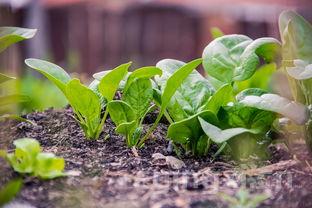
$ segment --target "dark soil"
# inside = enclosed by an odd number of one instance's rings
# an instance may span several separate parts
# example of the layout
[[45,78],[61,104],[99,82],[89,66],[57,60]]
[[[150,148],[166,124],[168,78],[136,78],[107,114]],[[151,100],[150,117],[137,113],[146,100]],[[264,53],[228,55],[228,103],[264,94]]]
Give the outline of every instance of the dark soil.
[[[265,166],[260,168],[239,166],[219,158],[213,161],[208,157],[201,159],[189,157],[180,158],[186,165],[178,170],[173,169],[164,159],[156,159],[151,156],[156,153],[160,153],[166,156],[171,155],[176,156],[167,150],[168,142],[165,138],[166,132],[166,124],[160,124],[150,140],[146,144],[144,148],[137,150],[138,155],[126,146],[123,138],[115,134],[113,124],[108,120],[103,134],[98,141],[89,141],[85,139],[83,134],[74,119],[70,109],[60,110],[50,110],[43,112],[38,112],[27,115],[27,119],[35,122],[36,126],[26,123],[19,123],[15,121],[8,121],[0,123],[0,149],[12,150],[12,140],[24,137],[30,137],[38,140],[46,152],[52,152],[66,160],[66,171],[75,171],[78,176],[72,176],[46,181],[42,181],[29,177],[25,177],[23,188],[11,207],[17,207],[17,203],[27,204],[37,208],[62,207],[115,207],[125,207],[129,208],[136,207],[168,208],[179,207],[205,208],[228,207],[219,193],[234,195],[240,187],[246,187],[251,193],[269,193],[272,197],[264,202],[260,207],[307,208],[312,208],[312,176],[311,157],[302,142],[296,143],[293,149],[294,156],[287,151],[282,145],[271,147],[272,161],[265,161]],[[4,160],[0,159],[0,186],[17,176]],[[146,121],[152,121],[152,117]],[[108,139],[104,141],[106,134]]]

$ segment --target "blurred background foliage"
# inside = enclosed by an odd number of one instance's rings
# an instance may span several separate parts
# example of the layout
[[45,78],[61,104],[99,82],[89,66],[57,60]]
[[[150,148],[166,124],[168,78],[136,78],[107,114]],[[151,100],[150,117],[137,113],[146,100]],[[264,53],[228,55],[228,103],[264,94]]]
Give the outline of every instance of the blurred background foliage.
[[[297,11],[308,20],[312,21],[312,0],[277,0],[273,1],[269,0],[256,1],[252,0],[17,0],[0,0],[0,26],[15,26],[31,28],[37,28],[38,32],[33,39],[14,45],[0,55],[0,72],[17,77],[17,81],[6,86],[8,91],[16,90],[30,98],[18,106],[9,106],[15,110],[25,113],[50,107],[60,108],[66,105],[64,97],[49,81],[42,79],[40,75],[27,69],[23,60],[30,57],[48,60],[61,66],[67,71],[82,79],[86,84],[90,83],[92,74],[99,71],[107,70],[130,60],[134,62],[134,67],[153,65],[162,58],[169,58],[178,59],[186,62],[201,56],[203,49],[211,40],[224,34],[244,34],[253,38],[269,36],[279,39],[278,24],[278,17],[281,11],[288,9]],[[278,92],[287,97],[291,97],[288,87],[287,80],[281,72],[276,73],[276,66],[272,64],[263,67],[248,81],[237,83],[235,87],[236,92],[249,87],[260,87],[271,91]],[[211,80],[216,85],[220,84],[215,80]],[[270,74],[274,74],[272,79],[268,78]],[[197,69],[203,74],[203,68]]]

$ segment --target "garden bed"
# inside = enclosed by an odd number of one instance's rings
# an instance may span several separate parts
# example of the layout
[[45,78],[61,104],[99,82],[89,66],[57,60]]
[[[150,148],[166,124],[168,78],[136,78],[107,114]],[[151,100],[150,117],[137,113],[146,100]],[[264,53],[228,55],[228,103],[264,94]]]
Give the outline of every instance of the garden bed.
[[[73,118],[73,114],[70,108],[63,110],[55,110],[51,109],[26,115],[27,119],[33,121],[36,125],[11,121],[0,123],[0,149],[6,148],[13,149],[12,141],[17,138],[28,137],[38,139],[45,152],[52,152],[66,160],[66,169],[76,176],[72,176],[46,181],[26,177],[23,188],[13,203],[29,204],[35,207],[140,207],[227,207],[219,193],[234,194],[241,186],[245,186],[253,193],[271,193],[271,198],[264,202],[261,207],[282,207],[287,208],[296,207],[305,208],[312,207],[312,171],[310,166],[312,162],[304,144],[300,141],[294,145],[294,157],[281,145],[271,146],[270,150],[273,156],[271,160],[264,163],[262,167],[241,167],[220,157],[212,161],[211,156],[197,158],[184,156],[180,158],[185,164],[174,160],[173,165],[177,163],[182,167],[174,167],[161,155],[178,157],[167,148],[166,131],[167,125],[161,123],[143,148],[136,151],[127,147],[123,137],[114,134],[114,126],[109,118],[106,123],[104,132],[98,141],[90,141],[86,140],[80,128]],[[11,179],[18,176],[2,158],[0,164],[0,186]],[[153,116],[149,116],[144,125],[148,125],[153,120]]]

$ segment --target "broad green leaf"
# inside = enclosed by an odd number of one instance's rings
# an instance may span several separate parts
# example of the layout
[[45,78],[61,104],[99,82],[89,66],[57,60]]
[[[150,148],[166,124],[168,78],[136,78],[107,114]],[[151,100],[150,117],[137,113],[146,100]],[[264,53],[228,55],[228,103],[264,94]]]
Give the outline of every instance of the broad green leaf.
[[66,85],[71,79],[71,77],[60,67],[54,64],[43,60],[35,59],[26,59],[25,62],[28,66],[34,69],[42,74],[52,82],[65,94],[65,91]]
[[90,89],[83,85],[82,85],[78,79],[72,79],[66,86],[66,95],[69,102],[78,118],[83,123],[87,126],[91,134],[92,135],[85,135],[88,137],[92,136],[94,132],[97,128],[100,122],[101,106],[99,97]]
[[204,107],[205,110],[209,110],[215,114],[216,116],[221,106],[225,106],[228,103],[234,100],[233,95],[233,89],[231,85],[229,84],[225,84],[227,85],[222,86],[217,92],[210,97],[207,103]]
[[16,79],[16,78],[8,76],[4,74],[0,73],[0,84],[1,84],[7,81],[11,80]]
[[137,119],[136,115],[134,111],[126,102],[118,100],[116,100],[109,102],[107,105],[107,109],[113,122],[118,126],[121,124],[131,122]]
[[188,142],[196,143],[199,139],[204,133],[201,128],[200,124],[198,120],[198,117],[202,117],[207,120],[211,121],[213,123],[217,123],[217,119],[215,115],[210,111],[204,111],[199,113],[181,121],[176,122],[170,125],[167,132],[167,137],[171,139],[173,141],[181,144],[185,144]]
[[236,95],[236,100],[239,101],[243,100],[245,97],[251,95],[260,96],[264,94],[265,94],[269,93],[265,90],[258,88],[251,88],[244,90],[240,92],[240,93]]
[[262,59],[266,62],[269,63],[275,60],[279,53],[280,47],[280,43],[276,39],[270,38],[260,38],[253,41],[253,40],[246,36],[242,35],[225,35],[214,40],[204,49],[203,56],[203,65],[207,73],[211,76],[221,81],[226,83],[230,83],[233,81],[241,81],[245,80],[249,78],[254,74],[256,70],[260,65],[260,59]]
[[[210,96],[214,93],[214,89],[207,79],[206,79],[195,70],[189,74],[178,88],[171,98],[170,102],[167,107],[167,109],[174,121],[182,120],[197,113],[202,111],[202,109],[207,103]],[[161,90],[164,91],[167,85],[167,82],[174,73],[178,70],[186,65],[185,63],[180,61],[170,59],[166,59],[156,63],[158,67],[163,70],[163,76],[156,78],[157,83],[161,86]]]
[[14,153],[7,154],[7,158],[13,168],[16,172],[23,173],[31,173],[34,171],[36,163],[36,157],[37,155],[41,150],[39,142],[37,140],[28,138],[22,138],[24,139],[19,139],[14,141],[13,144],[14,144],[16,148]]
[[211,124],[201,117],[198,117],[199,121],[202,128],[202,129],[209,138],[216,143],[221,143],[225,142],[235,136],[245,133],[251,133],[256,134],[260,133],[256,130],[243,128],[232,128],[223,130],[214,125]]
[[[311,63],[312,59],[312,41],[311,37],[312,33],[312,25],[302,17],[296,13],[292,11],[286,11],[282,12],[279,18],[279,28],[282,41],[283,69],[286,70],[293,67],[297,68],[295,63],[292,61],[299,59],[303,61]],[[297,71],[289,70],[290,74],[289,79],[293,96],[296,101],[308,105],[312,104],[311,93],[312,95],[312,83],[311,79],[302,80],[301,81],[302,76],[298,76],[298,73],[294,73]],[[298,81],[297,78],[300,78]]]
[[127,91],[124,92],[122,100],[124,101],[131,106],[134,111],[136,115],[136,118],[141,118],[147,110],[148,109],[153,98],[153,90],[152,85],[150,79],[142,78],[138,79],[137,79],[131,83],[127,90]]
[[271,63],[260,67],[256,71],[252,76],[252,77],[246,80],[238,82],[235,82],[234,86],[235,92],[240,92],[246,89],[251,88],[260,88],[266,90],[271,90],[271,84],[272,77],[276,71],[276,65],[275,63]]
[[0,52],[4,51],[6,48],[13,44],[21,41],[24,40],[32,38],[36,34],[37,30],[35,29],[31,29],[15,27],[0,27]]
[[[302,60],[298,59],[296,59],[292,62],[294,63],[294,67],[286,67],[286,68],[288,75],[297,80],[302,80],[311,79],[312,77],[312,64],[307,61]],[[311,61],[312,63],[312,60]]]
[[39,177],[43,179],[52,179],[57,177],[64,176],[67,174],[63,173],[65,165],[65,162],[63,158],[56,157],[54,154],[50,153],[39,153],[36,158],[36,168],[34,174],[34,175]]
[[244,97],[240,102],[241,103],[246,106],[248,106],[264,110],[269,111],[275,112],[287,117],[295,122],[300,125],[304,124],[308,121],[309,117],[309,111],[307,107],[300,103],[293,101],[287,99],[278,95],[274,94],[264,94],[260,96],[252,95]]
[[276,117],[275,113],[274,113],[270,111],[263,110],[256,108],[247,106],[240,103],[232,103],[232,105],[224,106],[218,115],[220,119],[224,125],[223,126],[227,128],[240,127],[250,129],[257,129],[257,131],[265,133],[269,130],[270,130],[272,124]]
[[[118,125],[115,130],[118,133],[124,135],[129,139],[128,137],[130,137],[131,139],[132,134],[136,126],[136,121],[134,120],[130,122],[125,122]],[[129,144],[129,141],[126,142]]]
[[20,179],[15,179],[10,181],[2,187],[1,186],[0,193],[0,205],[1,207],[8,203],[12,200],[13,200],[16,195],[17,195],[20,190],[22,186],[22,180]]
[[137,69],[130,74],[128,78],[125,86],[123,90],[125,92],[126,92],[132,83],[135,79],[140,79],[144,78],[149,79],[157,75],[161,76],[162,75],[162,71],[158,68],[153,66],[147,66],[149,67],[144,67]]
[[286,60],[302,59],[303,60],[312,60],[312,41],[311,37],[312,31],[312,25],[302,17],[296,13],[292,11],[285,11],[280,14],[279,20],[279,28],[281,36],[283,49],[283,59]]
[[131,63],[130,61],[129,63],[123,64],[117,67],[108,73],[100,80],[100,85],[99,83],[98,88],[103,97],[109,102],[113,99],[118,88],[120,83],[126,75],[128,72],[128,68],[130,67]]
[[162,103],[161,105],[161,109],[165,110],[165,109],[168,105],[170,101],[172,96],[174,95],[176,91],[181,85],[184,81],[189,75],[202,61],[202,59],[196,59],[184,65],[172,74],[168,80],[167,79],[166,85],[163,91],[163,93],[161,99]]

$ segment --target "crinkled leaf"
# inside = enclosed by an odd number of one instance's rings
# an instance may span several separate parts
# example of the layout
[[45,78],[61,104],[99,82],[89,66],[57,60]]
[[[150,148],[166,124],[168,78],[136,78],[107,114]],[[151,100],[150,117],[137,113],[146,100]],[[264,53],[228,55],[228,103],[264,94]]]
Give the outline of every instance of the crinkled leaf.
[[153,98],[153,90],[151,82],[149,79],[141,78],[137,79],[131,83],[127,90],[127,91],[124,92],[122,100],[124,101],[131,106],[134,111],[136,115],[136,119],[142,117],[149,107],[151,102]]
[[307,107],[300,103],[293,101],[287,99],[278,95],[274,94],[264,94],[260,96],[251,95],[245,97],[239,102],[246,106],[248,106],[268,111],[270,111],[278,113],[292,120],[298,124],[301,125],[307,122],[309,118],[309,111]]
[[10,181],[2,187],[1,186],[0,193],[0,205],[1,207],[9,202],[14,199],[14,198],[18,193],[20,190],[22,186],[22,180],[20,179],[15,179]]
[[253,41],[253,40],[246,36],[242,35],[226,35],[212,41],[204,50],[203,55],[203,65],[207,73],[211,76],[217,79],[226,83],[230,83],[233,81],[241,81],[245,80],[249,78],[253,75],[260,64],[260,59],[264,59],[264,61],[268,63],[271,62],[278,56],[280,48],[280,43],[276,39],[270,38],[260,38]]
[[251,129],[241,128],[232,128],[223,130],[212,124],[211,124],[204,119],[200,117],[199,116],[199,121],[202,128],[202,129],[209,138],[216,143],[221,143],[225,142],[233,137],[247,132],[255,134],[258,134],[259,132],[259,131]]
[[[222,107],[223,109],[224,110],[219,113],[219,118],[223,121],[224,126],[229,128],[236,127],[241,127],[249,129],[256,129],[260,132],[266,133],[270,129],[272,124],[276,117],[275,113],[274,113],[270,111],[263,110],[256,108],[247,106],[240,103],[234,103],[234,104]],[[223,113],[222,118],[220,115]]]
[[71,79],[71,77],[60,67],[52,63],[43,60],[35,59],[31,59],[33,58],[29,59],[26,59],[25,61],[26,65],[27,65],[32,68],[39,72],[45,76],[52,82],[65,94],[65,91],[66,85]]
[[12,143],[14,144],[16,148],[14,153],[8,154],[7,153],[7,158],[13,168],[16,172],[23,173],[31,173],[34,171],[36,163],[36,157],[37,155],[41,150],[39,142],[37,140],[28,138],[23,138],[21,139],[16,140]]
[[116,92],[118,89],[120,83],[124,78],[128,72],[128,68],[130,67],[131,63],[130,61],[129,63],[123,64],[117,67],[108,73],[100,80],[100,85],[99,83],[98,88],[103,97],[109,102],[109,101],[113,100],[114,97]]
[[100,82],[101,81],[99,81],[95,79],[95,80],[92,81],[88,87],[99,97],[101,104],[102,108],[104,108],[107,102],[105,98],[103,97],[98,88],[98,86]]
[[293,67],[286,67],[286,68],[288,75],[297,80],[304,80],[311,79],[312,77],[312,64],[307,61],[302,60],[300,59],[296,59],[293,61],[294,65]]
[[[195,70],[189,74],[178,88],[171,98],[170,102],[167,107],[169,113],[175,122],[184,119],[197,113],[201,111],[203,107],[207,104],[209,97],[214,93],[214,89],[207,79],[206,79]],[[161,86],[161,90],[164,91],[165,87],[169,85],[166,83],[175,72],[182,67],[186,65],[185,63],[180,61],[170,59],[166,59],[156,63],[158,67],[163,70],[163,76],[156,78],[157,83]]]
[[63,158],[56,157],[54,154],[50,153],[39,153],[36,158],[36,168],[34,174],[34,175],[39,177],[43,179],[52,179],[58,177],[64,176],[65,174],[64,172],[65,162]]
[[31,29],[16,27],[0,27],[0,52],[4,51],[6,48],[13,44],[21,41],[24,40],[32,38],[36,34],[37,30],[35,29]]
[[147,66],[149,67],[144,67],[137,69],[131,73],[128,77],[126,84],[123,90],[125,92],[126,92],[132,83],[136,79],[141,79],[143,78],[148,79],[153,77],[157,75],[161,76],[162,75],[162,71],[158,68],[153,66]]
[[243,100],[245,97],[251,95],[260,96],[264,94],[265,94],[269,93],[265,90],[258,88],[251,88],[244,90],[240,92],[240,93],[236,95],[236,100],[239,101]]

